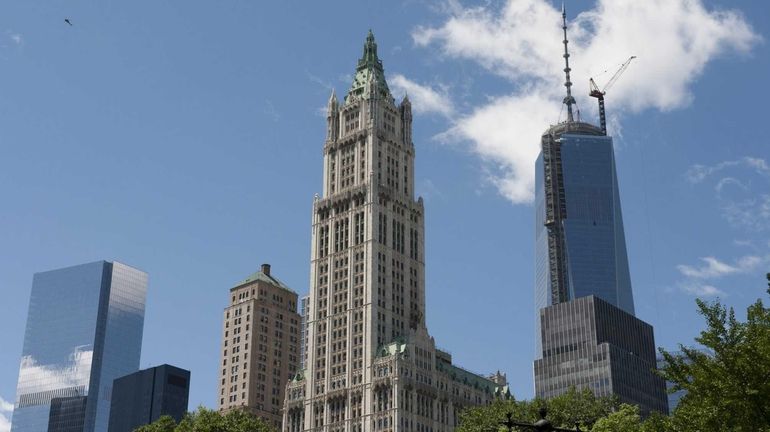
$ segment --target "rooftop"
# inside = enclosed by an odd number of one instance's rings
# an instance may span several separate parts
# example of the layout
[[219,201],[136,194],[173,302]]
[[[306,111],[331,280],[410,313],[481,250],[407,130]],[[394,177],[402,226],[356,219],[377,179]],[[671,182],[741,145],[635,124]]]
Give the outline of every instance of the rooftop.
[[231,290],[236,289],[244,285],[256,282],[261,281],[288,291],[294,294],[298,294],[285,284],[276,278],[270,275],[270,264],[263,264],[260,271],[258,271],[250,275],[245,279],[239,282],[232,287]]

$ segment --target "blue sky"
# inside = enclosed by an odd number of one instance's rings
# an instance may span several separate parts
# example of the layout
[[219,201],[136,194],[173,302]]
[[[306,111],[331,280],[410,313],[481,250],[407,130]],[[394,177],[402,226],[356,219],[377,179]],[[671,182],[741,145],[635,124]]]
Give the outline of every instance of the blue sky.
[[[191,405],[214,406],[222,313],[230,286],[269,261],[275,275],[303,294],[308,288],[311,202],[321,187],[321,161],[325,122],[320,113],[332,88],[344,94],[368,29],[374,30],[391,88],[399,98],[407,89],[414,104],[417,190],[426,202],[427,321],[438,345],[452,352],[457,363],[477,372],[505,371],[518,398],[532,397],[534,211],[530,202],[539,133],[560,119],[561,63],[557,5],[541,0],[520,0],[492,5],[461,2],[227,2],[70,1],[41,3],[15,0],[0,3],[0,414],[0,432],[9,413],[3,401],[13,401],[33,273],[100,259],[118,260],[146,271],[150,276],[141,367],[169,363],[192,370]],[[768,4],[763,1],[569,1],[576,95],[583,119],[596,122],[594,101],[585,96],[590,75],[602,83],[631,54],[639,57],[607,95],[611,134],[615,136],[617,166],[637,315],[655,326],[656,343],[667,348],[690,343],[703,324],[694,308],[694,296],[716,297],[740,310],[764,293],[763,273],[770,270],[770,154],[765,130],[770,70]]]

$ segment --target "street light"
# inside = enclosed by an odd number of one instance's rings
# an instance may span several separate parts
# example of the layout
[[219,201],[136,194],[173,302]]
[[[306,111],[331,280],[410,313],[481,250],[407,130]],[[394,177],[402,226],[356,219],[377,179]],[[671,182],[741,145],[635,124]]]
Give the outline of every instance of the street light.
[[533,424],[516,421],[512,419],[512,413],[507,413],[506,416],[507,420],[501,423],[503,426],[507,427],[508,432],[513,432],[513,427],[515,426],[538,432],[580,432],[579,426],[577,423],[575,429],[567,429],[553,426],[551,422],[546,419],[547,410],[544,407],[539,410],[540,419]]

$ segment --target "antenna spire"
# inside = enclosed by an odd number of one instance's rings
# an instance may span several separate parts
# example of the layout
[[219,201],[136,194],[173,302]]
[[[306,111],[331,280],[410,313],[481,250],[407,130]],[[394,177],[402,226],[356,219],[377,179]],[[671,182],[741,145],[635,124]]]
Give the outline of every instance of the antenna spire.
[[568,49],[567,27],[566,18],[566,11],[564,3],[562,3],[563,32],[564,36],[563,42],[564,46],[564,52],[565,66],[564,70],[566,78],[565,85],[567,94],[563,100],[563,104],[567,105],[568,118],[568,122],[574,122],[573,115],[572,105],[577,103],[571,93],[571,89],[572,83],[570,79],[570,73],[571,69],[569,65],[569,59],[570,55]]

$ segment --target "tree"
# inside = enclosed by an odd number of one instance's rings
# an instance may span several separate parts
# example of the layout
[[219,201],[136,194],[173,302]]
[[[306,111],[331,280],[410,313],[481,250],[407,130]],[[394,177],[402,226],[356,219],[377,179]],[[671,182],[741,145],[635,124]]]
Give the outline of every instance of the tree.
[[174,432],[176,425],[175,420],[171,417],[167,415],[164,415],[150,425],[143,426],[135,430],[135,432]]
[[619,409],[602,418],[598,419],[590,432],[641,432],[641,421],[638,406],[626,404],[622,404]]
[[[673,391],[685,389],[687,393],[681,400],[671,419],[672,429],[677,431],[726,430],[737,432],[770,431],[770,308],[765,307],[761,299],[748,307],[746,322],[739,322],[732,308],[727,309],[719,301],[709,302],[697,299],[699,313],[704,317],[707,327],[696,340],[699,344],[708,349],[709,353],[681,346],[682,355],[674,355],[661,349],[667,365],[662,370],[663,377],[673,383]],[[768,278],[768,294],[770,294],[770,272]]]
[[171,417],[163,416],[151,424],[139,428],[134,432],[276,432],[274,428],[260,418],[239,410],[230,411],[224,414],[200,406],[195,412],[188,413],[177,425]]
[[541,407],[546,406],[548,411],[548,419],[556,426],[573,428],[578,423],[584,431],[599,419],[609,414],[619,406],[615,398],[597,397],[588,389],[578,390],[571,388],[566,393],[546,401],[542,399],[535,399],[531,401],[499,400],[487,406],[471,407],[464,410],[460,416],[460,423],[456,432],[488,432],[496,430],[502,431],[506,430],[500,423],[506,419],[506,413],[511,413],[514,420],[533,423],[539,419],[538,412]]

